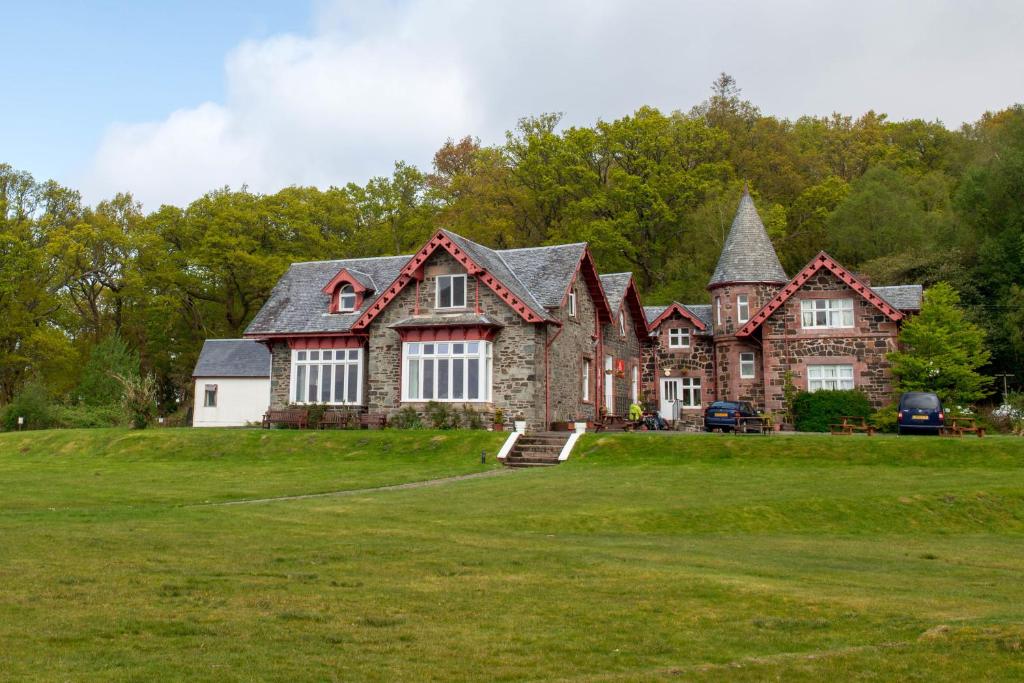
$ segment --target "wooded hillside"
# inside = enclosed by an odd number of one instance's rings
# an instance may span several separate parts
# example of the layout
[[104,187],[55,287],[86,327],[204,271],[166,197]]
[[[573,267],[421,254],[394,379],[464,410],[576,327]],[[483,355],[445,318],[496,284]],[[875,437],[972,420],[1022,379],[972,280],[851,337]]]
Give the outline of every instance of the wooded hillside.
[[289,262],[410,252],[441,225],[495,248],[588,240],[603,272],[633,270],[648,303],[707,301],[705,289],[744,183],[748,185],[790,275],[822,249],[879,284],[950,282],[988,334],[993,372],[1018,373],[1024,357],[1024,106],[1015,105],[953,132],[938,122],[888,120],[884,114],[808,116],[792,121],[763,114],[723,73],[708,99],[688,111],[664,112],[644,106],[630,116],[585,127],[560,127],[557,113],[524,118],[500,145],[484,146],[472,136],[442,144],[429,171],[398,161],[391,176],[332,188],[290,187],[268,196],[226,188],[214,190],[185,207],[163,206],[147,214],[127,193],[87,207],[78,192],[0,163],[0,406],[32,381],[54,396],[72,404],[79,399],[82,369],[97,343],[119,334],[158,378],[165,411],[186,395],[194,362],[205,337],[239,337]]

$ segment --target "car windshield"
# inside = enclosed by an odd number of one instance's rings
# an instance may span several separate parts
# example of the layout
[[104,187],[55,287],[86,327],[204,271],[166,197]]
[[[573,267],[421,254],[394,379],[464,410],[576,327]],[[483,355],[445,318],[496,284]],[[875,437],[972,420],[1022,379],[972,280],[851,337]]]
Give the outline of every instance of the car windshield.
[[721,409],[734,410],[738,408],[738,404],[730,402],[713,402],[710,407],[712,409]]
[[939,409],[939,399],[933,394],[920,393],[918,394],[906,394],[903,399],[904,408],[908,409],[935,410]]

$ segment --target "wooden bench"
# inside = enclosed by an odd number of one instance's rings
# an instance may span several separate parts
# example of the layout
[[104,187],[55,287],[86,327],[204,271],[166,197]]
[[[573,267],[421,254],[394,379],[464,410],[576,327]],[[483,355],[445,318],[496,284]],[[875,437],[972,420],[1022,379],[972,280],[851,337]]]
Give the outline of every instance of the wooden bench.
[[977,425],[975,418],[954,416],[949,418],[948,423],[940,432],[941,435],[962,438],[965,433],[974,433],[980,438],[984,437],[985,433],[985,429]]
[[866,417],[860,416],[841,416],[841,423],[829,425],[831,434],[836,435],[851,435],[856,432],[862,432],[869,436],[873,436],[876,430],[873,426],[869,424]]
[[771,434],[773,430],[772,422],[770,416],[762,415],[757,416],[737,417],[734,434],[748,433],[746,434]]
[[386,415],[373,413],[364,413],[359,415],[358,422],[360,428],[375,429],[385,428],[387,425],[387,420]]
[[300,429],[308,427],[308,409],[270,409],[264,415],[262,421],[262,428],[268,429],[274,425],[280,425],[288,427],[295,427]]
[[321,418],[317,424],[317,428],[321,429],[334,428],[347,428],[351,426],[353,421],[353,416],[349,411],[333,410],[326,410],[323,414]]

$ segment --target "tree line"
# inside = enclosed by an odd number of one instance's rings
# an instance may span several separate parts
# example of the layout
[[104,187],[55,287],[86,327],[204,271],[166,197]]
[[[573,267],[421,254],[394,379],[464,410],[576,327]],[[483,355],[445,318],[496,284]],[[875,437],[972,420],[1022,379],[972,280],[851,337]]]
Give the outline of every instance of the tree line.
[[966,306],[969,318],[985,331],[990,358],[988,373],[1011,373],[1019,383],[1024,346],[1024,106],[1014,105],[955,130],[924,120],[891,121],[883,114],[807,116],[791,121],[764,114],[723,73],[706,100],[686,111],[663,112],[647,106],[617,120],[562,128],[558,113],[522,118],[501,144],[485,145],[471,136],[441,144],[428,171],[399,161],[390,176],[329,188],[289,187],[271,195],[221,187],[182,207],[165,205],[147,214],[128,192],[88,207],[77,191],[0,163],[0,406],[29,385],[68,405],[94,401],[95,371],[112,345],[137,357],[142,373],[155,377],[162,411],[172,411],[190,396],[191,372],[204,338],[240,336],[290,262],[411,252],[441,225],[496,249],[587,240],[602,271],[633,270],[647,303],[707,302],[705,290],[744,184],[748,184],[787,272],[792,274],[822,249],[878,284],[949,282]]

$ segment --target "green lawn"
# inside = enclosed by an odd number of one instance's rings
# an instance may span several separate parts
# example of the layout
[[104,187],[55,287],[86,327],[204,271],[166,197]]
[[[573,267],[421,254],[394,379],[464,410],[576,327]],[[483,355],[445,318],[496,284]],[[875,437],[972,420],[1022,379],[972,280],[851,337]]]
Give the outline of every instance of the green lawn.
[[136,433],[117,430],[0,434],[0,678],[56,680],[622,680],[1019,679],[1024,672],[1024,441],[1006,438],[954,441],[935,438],[681,435],[587,436],[564,465],[424,488],[231,506],[203,502],[357,489],[482,471],[480,449],[493,459],[502,435],[459,432],[290,432],[171,430]]

